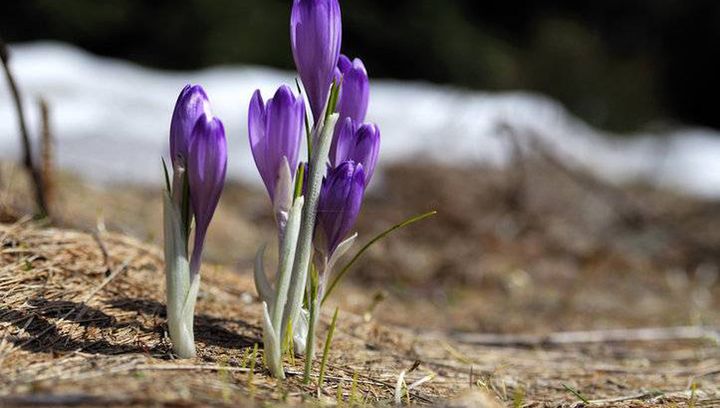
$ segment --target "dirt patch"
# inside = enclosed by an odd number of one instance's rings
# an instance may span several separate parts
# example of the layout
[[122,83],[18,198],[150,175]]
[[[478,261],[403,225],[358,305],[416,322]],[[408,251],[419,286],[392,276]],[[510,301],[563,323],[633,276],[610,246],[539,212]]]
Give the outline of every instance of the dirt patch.
[[[159,248],[161,206],[157,189],[134,186],[97,187],[63,174],[56,194],[54,230],[16,220],[28,212],[29,196],[18,171],[4,164],[0,184],[0,246],[0,405],[236,405],[337,402],[339,393],[344,404],[393,404],[398,376],[405,370],[407,385],[431,377],[408,392],[411,404],[469,406],[581,406],[584,398],[599,406],[720,406],[720,350],[717,341],[720,318],[720,205],[640,185],[614,186],[546,157],[532,156],[506,171],[481,167],[438,167],[421,162],[385,168],[367,198],[358,226],[361,242],[408,216],[432,209],[441,211],[434,219],[400,232],[369,250],[324,310],[320,339],[336,306],[340,308],[339,323],[329,361],[329,371],[318,398],[317,385],[305,386],[296,374],[302,372],[302,358],[285,362],[291,376],[282,384],[270,378],[262,367],[260,309],[251,279],[251,263],[258,245],[274,240],[269,205],[263,191],[238,184],[228,185],[210,232],[196,322],[199,357],[191,361],[174,360],[165,333],[162,262]],[[252,348],[259,345],[252,374]]]
[[[261,349],[251,362],[253,344],[261,344],[260,311],[249,276],[232,273],[221,267],[208,266],[202,271],[203,281],[196,319],[198,358],[187,361],[174,360],[165,333],[162,266],[158,249],[117,234],[91,234],[17,224],[0,226],[2,301],[0,305],[0,387],[4,404],[118,405],[193,404],[233,405],[255,403],[317,401],[317,386],[304,386],[300,380],[302,359],[286,363],[291,378],[282,383],[269,378],[262,366]],[[617,341],[581,344],[523,344],[518,338],[501,345],[478,345],[448,333],[390,326],[342,310],[331,354],[328,374],[320,392],[320,401],[334,402],[338,399],[372,404],[393,402],[398,375],[405,370],[407,385],[431,375],[431,379],[401,397],[415,404],[436,404],[456,398],[481,398],[466,393],[474,388],[493,401],[526,406],[571,406],[579,400],[569,389],[589,399],[627,398],[615,406],[651,406],[663,402],[690,403],[709,406],[720,402],[716,385],[720,375],[720,351],[713,341],[700,339],[648,342]],[[688,391],[688,382],[696,385]]]

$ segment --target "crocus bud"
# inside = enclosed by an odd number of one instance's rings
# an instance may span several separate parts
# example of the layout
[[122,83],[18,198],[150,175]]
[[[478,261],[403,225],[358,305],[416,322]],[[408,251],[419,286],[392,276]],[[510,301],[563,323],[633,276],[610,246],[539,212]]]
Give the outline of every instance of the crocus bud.
[[276,195],[276,189],[284,156],[285,157],[293,179],[297,170],[298,158],[304,124],[305,107],[302,98],[296,98],[289,87],[281,86],[276,92],[273,98],[264,103],[259,90],[254,93],[250,103],[248,121],[250,146],[256,165],[273,203]]
[[339,124],[344,123],[345,118],[350,118],[357,122],[363,122],[366,116],[369,102],[369,81],[367,72],[362,61],[357,58],[352,61],[344,55],[340,55],[338,62],[336,74],[336,82],[339,75],[342,85],[338,97],[338,101],[336,110],[339,114]]
[[335,168],[331,168],[323,181],[318,204],[317,216],[320,239],[324,247],[320,250],[327,251],[325,255],[330,256],[341,242],[348,234],[353,227],[361,207],[365,186],[365,177],[362,165],[351,161],[345,161]]
[[170,144],[171,160],[174,169],[179,158],[184,166],[188,159],[188,151],[194,127],[200,116],[204,114],[208,117],[212,117],[209,101],[205,92],[201,86],[187,84],[181,92],[177,100],[172,117],[170,129]]
[[359,125],[350,118],[346,118],[342,125],[336,128],[336,136],[333,141],[330,154],[330,162],[333,167],[337,167],[349,160],[361,164],[365,175],[365,188],[368,185],[373,174],[378,158],[380,143],[380,133],[379,129],[376,125],[367,123]]
[[315,122],[317,122],[324,109],[329,90],[340,52],[341,42],[341,14],[338,0],[294,0],[291,13],[290,31],[292,52],[298,72],[306,91]]
[[215,117],[211,118],[203,114],[198,120],[193,130],[188,155],[188,179],[191,203],[196,222],[196,230],[190,269],[191,273],[198,273],[200,262],[205,235],[218,203],[224,185],[227,166],[227,146],[224,128],[221,121]]

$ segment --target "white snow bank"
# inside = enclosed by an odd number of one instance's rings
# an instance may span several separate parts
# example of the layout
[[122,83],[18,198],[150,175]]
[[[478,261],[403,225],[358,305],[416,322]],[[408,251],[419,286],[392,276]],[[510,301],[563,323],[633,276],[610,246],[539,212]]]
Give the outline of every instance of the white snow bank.
[[[36,101],[41,95],[50,102],[59,165],[99,182],[121,181],[158,183],[162,180],[159,156],[166,154],[169,122],[177,94],[186,83],[200,83],[209,94],[214,112],[225,124],[230,149],[229,175],[243,180],[260,183],[247,143],[247,108],[252,92],[259,87],[267,99],[280,84],[294,84],[294,74],[261,67],[221,67],[194,72],[168,72],[149,69],[118,60],[97,57],[66,44],[39,42],[12,46],[11,65],[24,97],[31,131],[37,135],[39,127]],[[703,196],[720,197],[720,133],[709,129],[684,129],[665,134],[641,134],[631,138],[615,138],[590,127],[571,115],[559,104],[545,97],[524,92],[496,93],[472,92],[415,82],[372,81],[370,109],[368,119],[377,123],[382,131],[381,165],[399,160],[420,157],[456,164],[464,161],[503,164],[508,156],[508,144],[499,125],[505,123],[517,129],[529,129],[561,150],[562,154],[584,164],[606,179],[616,181],[639,179]],[[6,83],[0,80],[0,159],[16,158],[19,149],[16,120]]]

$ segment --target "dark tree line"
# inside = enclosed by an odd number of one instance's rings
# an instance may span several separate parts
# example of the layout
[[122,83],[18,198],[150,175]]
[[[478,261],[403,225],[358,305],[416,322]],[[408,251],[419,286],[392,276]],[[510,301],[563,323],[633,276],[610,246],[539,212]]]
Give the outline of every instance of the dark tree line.
[[[590,123],[617,130],[633,129],[664,118],[720,128],[720,119],[713,97],[719,94],[720,50],[720,2],[713,0],[597,0],[581,2],[570,0],[515,0],[493,1],[469,0],[343,0],[345,53],[362,56],[373,77],[418,79],[488,90],[529,89],[553,95]],[[71,42],[98,54],[126,58],[150,66],[175,69],[189,69],[218,64],[247,63],[290,68],[292,63],[287,36],[290,0],[62,0],[23,0],[0,4],[0,33],[10,42],[49,38]]]

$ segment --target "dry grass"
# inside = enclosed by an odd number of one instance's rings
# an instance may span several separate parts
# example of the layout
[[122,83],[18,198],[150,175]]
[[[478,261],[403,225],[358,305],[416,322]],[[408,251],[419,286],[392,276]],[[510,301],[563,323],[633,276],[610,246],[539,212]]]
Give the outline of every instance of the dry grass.
[[[73,231],[37,228],[29,224],[0,225],[0,334],[0,404],[73,405],[232,405],[273,402],[318,402],[315,386],[304,386],[296,375],[282,384],[268,377],[258,354],[251,374],[250,349],[261,341],[260,310],[248,275],[232,273],[221,267],[205,267],[196,321],[199,356],[191,361],[174,361],[165,333],[162,264],[158,249],[122,235],[108,234],[94,235]],[[661,403],[675,403],[679,406],[712,406],[720,403],[720,350],[714,342],[703,340],[569,344],[483,346],[463,343],[448,333],[388,326],[342,311],[319,401],[335,404],[339,390],[343,400],[374,404],[391,404],[400,371],[406,371],[405,383],[410,384],[432,374],[432,378],[401,398],[416,404],[434,404],[456,398],[458,403],[469,398],[471,407],[483,399],[512,406],[574,406],[580,399],[567,390],[567,386],[605,406],[654,406]],[[291,373],[300,373],[302,361],[286,364]]]
[[[302,358],[285,364],[292,373],[284,384],[271,379],[262,368],[261,352],[251,361],[252,346],[261,342],[260,311],[249,272],[257,245],[272,240],[272,221],[264,192],[237,184],[228,185],[210,233],[196,323],[199,357],[191,361],[174,361],[165,333],[162,262],[158,247],[161,205],[157,189],[138,186],[93,186],[66,175],[59,175],[53,228],[17,220],[27,212],[32,197],[16,167],[0,163],[0,284],[0,406],[23,405],[99,406],[216,405],[336,404],[338,388],[344,405],[392,405],[399,376],[405,371],[405,385],[431,378],[400,397],[403,403],[458,406],[526,406],[530,407],[581,406],[586,398],[593,406],[638,407],[665,405],[683,407],[720,406],[720,349],[716,341],[720,319],[720,205],[642,186],[609,187],[577,171],[533,156],[506,172],[477,167],[452,168],[410,164],[385,169],[370,192],[358,226],[362,241],[404,217],[431,209],[441,210],[434,220],[399,233],[371,249],[324,309],[318,347],[335,306],[341,308],[322,392],[301,383]],[[673,330],[641,332],[624,329],[673,326]]]

